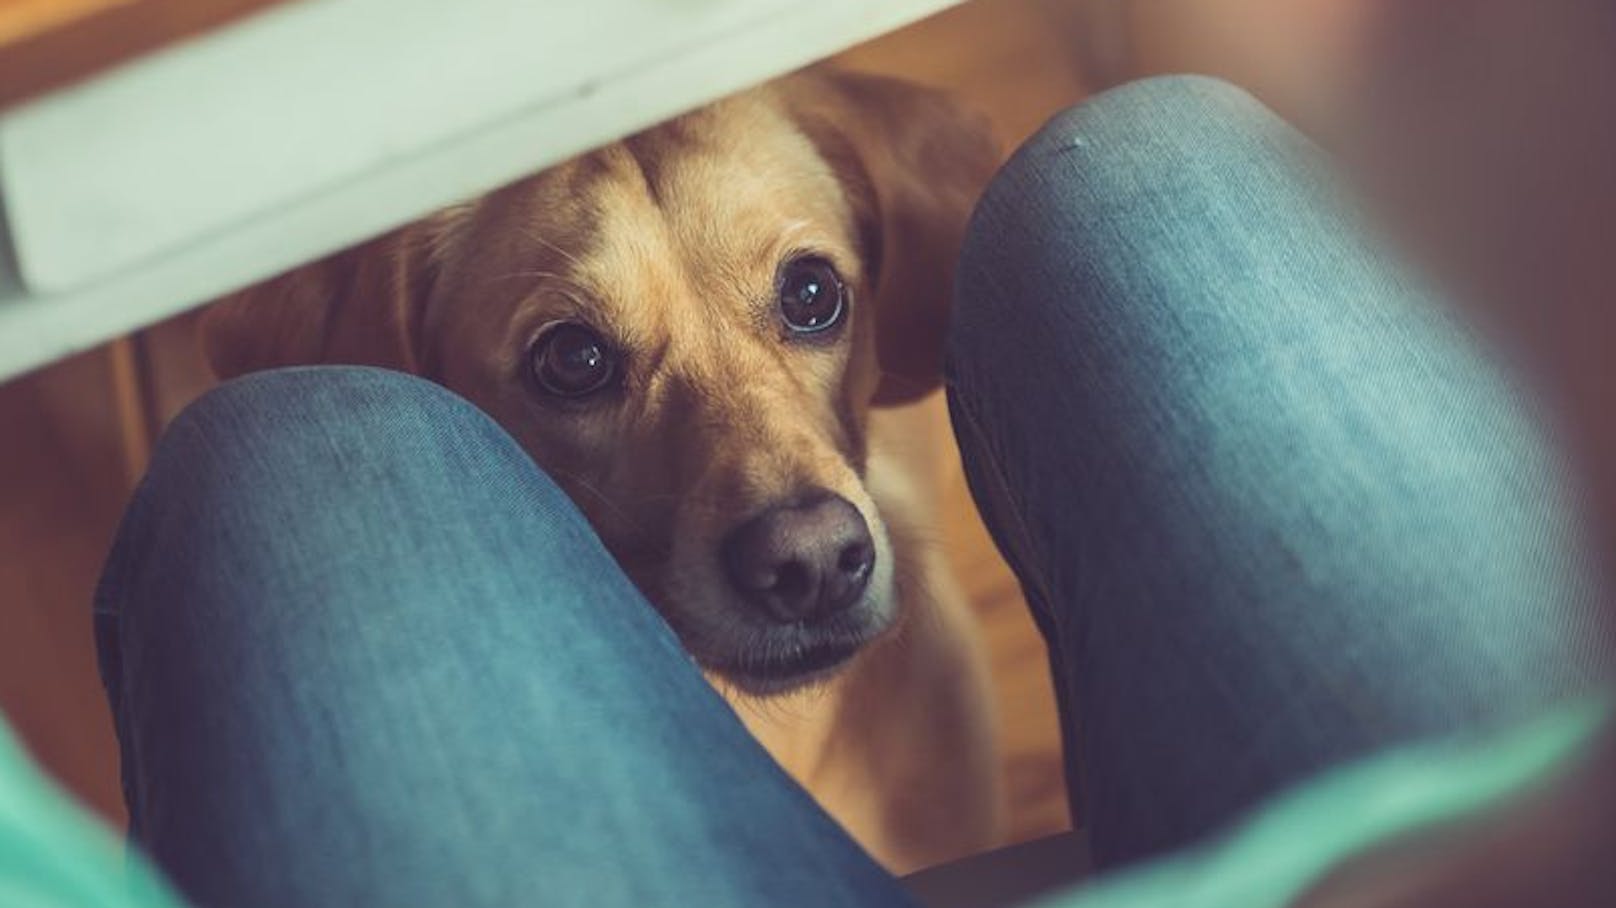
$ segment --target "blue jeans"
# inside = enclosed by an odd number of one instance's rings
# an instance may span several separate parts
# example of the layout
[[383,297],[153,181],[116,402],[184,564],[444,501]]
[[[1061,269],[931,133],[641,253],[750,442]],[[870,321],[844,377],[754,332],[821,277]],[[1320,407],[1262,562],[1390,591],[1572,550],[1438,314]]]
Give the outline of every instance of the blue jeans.
[[[1012,159],[979,206],[963,258],[950,353],[950,401],[973,490],[1049,641],[1073,784],[1101,866],[1114,867],[1193,842],[1279,788],[1340,760],[1422,736],[1463,731],[1545,705],[1596,671],[1598,656],[1570,528],[1538,432],[1462,330],[1407,289],[1326,196],[1301,141],[1247,97],[1208,80],[1165,78],[1109,92],[1055,119]],[[908,898],[753,742],[557,488],[490,419],[440,387],[396,373],[336,366],[265,373],[228,383],[190,407],[167,432],[120,531],[95,604],[103,673],[120,737],[132,836],[198,905],[902,905]]]

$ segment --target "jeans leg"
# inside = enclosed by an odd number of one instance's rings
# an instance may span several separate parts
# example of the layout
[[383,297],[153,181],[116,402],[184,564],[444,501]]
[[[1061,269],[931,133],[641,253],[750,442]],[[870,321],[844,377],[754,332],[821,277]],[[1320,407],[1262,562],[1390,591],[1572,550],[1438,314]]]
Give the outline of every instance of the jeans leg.
[[621,573],[573,506],[503,431],[471,405],[424,381],[374,369],[314,368],[260,374],[230,383],[190,407],[166,434],[120,531],[97,598],[96,616],[106,684],[119,731],[134,838],[197,904],[240,906],[403,905],[906,905],[899,888],[765,754],[701,677],[666,625]]
[[1599,670],[1601,647],[1555,460],[1518,400],[1453,315],[1428,303],[1371,244],[1333,192],[1313,148],[1244,93],[1209,78],[1169,77],[1121,87],[1057,117],[1020,150],[986,193],[966,239],[951,337],[950,402],[973,490],[997,540],[1017,571],[1050,645],[1068,740],[1068,770],[1101,865],[1117,866],[1193,840],[1277,788],[1328,765],[1391,743],[1496,722],[1566,693]]

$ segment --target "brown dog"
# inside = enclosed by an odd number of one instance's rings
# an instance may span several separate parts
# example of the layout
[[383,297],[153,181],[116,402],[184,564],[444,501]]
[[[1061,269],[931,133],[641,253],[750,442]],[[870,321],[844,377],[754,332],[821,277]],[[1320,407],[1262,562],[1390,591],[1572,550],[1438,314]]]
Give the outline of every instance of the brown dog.
[[615,556],[768,748],[880,861],[900,872],[993,846],[1001,810],[985,662],[967,611],[930,539],[900,462],[905,424],[871,409],[920,399],[937,388],[953,268],[967,213],[999,160],[985,128],[935,92],[889,79],[812,69],[724,100],[228,298],[207,314],[203,341],[220,376],[294,363],[363,363],[419,373],[451,388],[493,415],[576,501]]

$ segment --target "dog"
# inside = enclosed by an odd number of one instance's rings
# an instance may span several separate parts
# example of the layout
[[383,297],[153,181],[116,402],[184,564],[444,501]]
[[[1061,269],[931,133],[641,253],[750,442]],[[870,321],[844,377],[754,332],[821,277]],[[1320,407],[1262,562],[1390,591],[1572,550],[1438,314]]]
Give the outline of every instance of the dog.
[[911,456],[941,439],[916,438],[919,417],[895,407],[922,399],[938,388],[954,266],[968,213],[1001,159],[985,123],[938,92],[897,80],[815,67],[740,93],[221,300],[203,316],[202,347],[220,378],[287,364],[364,363],[419,374],[453,389],[496,418],[575,501],[615,557],[767,750],[881,863],[899,873],[994,847],[1001,833],[1003,807],[986,660],[970,614],[933,539]]

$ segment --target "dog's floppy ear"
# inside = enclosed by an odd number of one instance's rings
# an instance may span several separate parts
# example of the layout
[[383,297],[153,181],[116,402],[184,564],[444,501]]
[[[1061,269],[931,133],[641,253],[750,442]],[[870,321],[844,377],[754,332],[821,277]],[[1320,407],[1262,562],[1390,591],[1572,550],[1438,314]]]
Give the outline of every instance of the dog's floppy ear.
[[876,342],[882,377],[873,401],[878,405],[906,403],[928,394],[940,384],[943,348],[959,249],[968,215],[1001,159],[986,119],[966,111],[941,92],[896,79],[822,68],[809,69],[782,82],[782,89],[794,118],[842,179],[858,219],[868,267],[874,269]]
[[225,297],[208,309],[201,322],[202,347],[214,371],[221,379],[276,366],[328,363],[373,365],[415,373],[423,372],[420,324],[436,267],[436,242],[446,217],[442,215],[395,231]]

